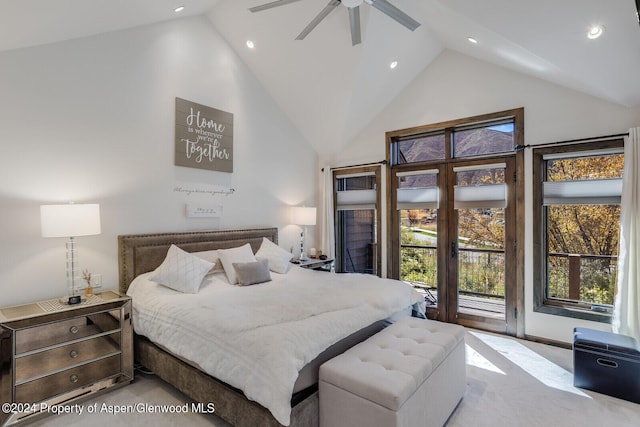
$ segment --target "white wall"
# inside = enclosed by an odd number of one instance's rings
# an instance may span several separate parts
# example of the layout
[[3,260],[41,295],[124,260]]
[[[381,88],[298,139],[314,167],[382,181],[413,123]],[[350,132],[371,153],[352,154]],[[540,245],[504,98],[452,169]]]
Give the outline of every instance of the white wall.
[[[640,108],[633,109],[614,104],[460,54],[446,50],[379,115],[370,124],[357,138],[345,145],[343,151],[321,161],[322,163],[348,165],[385,159],[385,132],[405,128],[451,120],[520,107],[525,108],[525,143],[533,145],[556,141],[621,133],[640,124]],[[572,342],[572,330],[574,326],[584,326],[599,329],[608,329],[608,325],[581,321],[533,312],[532,243],[531,155],[527,149],[525,217],[526,228],[525,257],[525,291],[526,305],[525,322],[526,334],[566,342]]]
[[[55,44],[0,53],[0,218],[0,307],[66,294],[64,239],[40,237],[39,204],[93,201],[101,205],[102,235],[78,238],[80,267],[103,275],[104,288],[117,288],[117,238],[119,234],[267,226],[280,227],[280,246],[297,249],[299,228],[289,224],[287,205],[314,205],[317,163],[315,152],[258,83],[249,70],[204,17],[196,17]],[[174,97],[178,97],[234,113],[234,172],[230,174],[174,166]],[[184,214],[185,203],[223,205],[223,216],[219,219],[187,219]],[[234,195],[190,194],[174,191],[178,187],[202,190],[235,189]]]

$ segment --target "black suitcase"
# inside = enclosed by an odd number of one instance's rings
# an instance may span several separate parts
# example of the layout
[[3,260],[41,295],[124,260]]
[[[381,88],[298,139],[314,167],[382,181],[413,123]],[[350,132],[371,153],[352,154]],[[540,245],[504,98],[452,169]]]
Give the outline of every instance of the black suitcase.
[[574,386],[594,391],[634,402],[640,403],[640,346],[634,338],[622,335],[594,330],[586,328],[574,328],[573,352],[574,366]]

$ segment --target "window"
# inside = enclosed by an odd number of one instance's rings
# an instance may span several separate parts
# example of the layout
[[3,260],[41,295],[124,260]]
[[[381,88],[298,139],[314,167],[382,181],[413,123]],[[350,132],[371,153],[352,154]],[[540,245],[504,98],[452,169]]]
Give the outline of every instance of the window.
[[614,299],[619,241],[620,203],[624,157],[622,140],[607,141],[550,148],[534,149],[534,181],[539,183],[534,195],[534,203],[540,208],[534,233],[535,245],[540,248],[534,260],[535,306],[536,311],[605,322],[609,321]]
[[510,119],[504,121],[464,128],[458,128],[454,131],[453,138],[453,157],[468,157],[512,152],[514,149],[514,119]]
[[377,209],[379,196],[380,180],[379,167],[334,171],[336,210],[335,224],[336,236],[336,272],[353,272],[374,274],[379,275],[379,217]]
[[522,110],[512,110],[485,116],[482,121],[474,122],[474,118],[434,125],[433,130],[429,126],[418,129],[403,130],[387,133],[390,138],[389,157],[392,166],[405,165],[442,161],[449,159],[462,159],[512,154],[516,147],[516,122],[522,119]]
[[396,147],[397,158],[395,164],[417,163],[420,162],[438,160],[444,160],[446,151],[445,148],[446,140],[444,132],[437,132],[432,134],[420,135],[416,137],[412,136],[407,138],[402,138],[397,141]]

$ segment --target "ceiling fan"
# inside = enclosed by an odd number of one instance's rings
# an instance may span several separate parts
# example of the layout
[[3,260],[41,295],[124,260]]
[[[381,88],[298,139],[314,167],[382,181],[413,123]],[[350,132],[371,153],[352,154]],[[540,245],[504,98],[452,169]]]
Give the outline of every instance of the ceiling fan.
[[[352,45],[354,46],[361,43],[360,14],[360,5],[364,2],[372,6],[398,22],[413,32],[421,24],[397,8],[386,0],[330,0],[329,2],[312,21],[308,24],[296,38],[296,40],[302,40],[325,18],[335,9],[341,4],[345,6],[349,9],[349,18],[351,33]],[[250,12],[256,12],[284,5],[295,2],[300,0],[278,0],[272,2],[250,8]]]

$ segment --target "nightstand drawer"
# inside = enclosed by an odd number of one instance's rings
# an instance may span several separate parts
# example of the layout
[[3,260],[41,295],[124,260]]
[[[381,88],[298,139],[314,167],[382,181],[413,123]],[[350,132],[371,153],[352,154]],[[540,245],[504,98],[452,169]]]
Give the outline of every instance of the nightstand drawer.
[[52,346],[106,332],[119,329],[120,325],[118,320],[119,312],[112,314],[105,312],[70,319],[19,330],[15,334],[16,346],[15,352],[17,355],[47,347]]
[[17,357],[15,361],[16,383],[21,383],[33,378],[37,377],[94,359],[107,355],[120,352],[120,333],[114,333],[109,335],[90,339],[35,353],[28,356]]
[[91,384],[95,382],[120,373],[121,369],[121,357],[119,354],[110,357],[70,369],[36,380],[15,386],[15,401],[22,403],[33,403],[41,401],[56,395],[61,394]]

